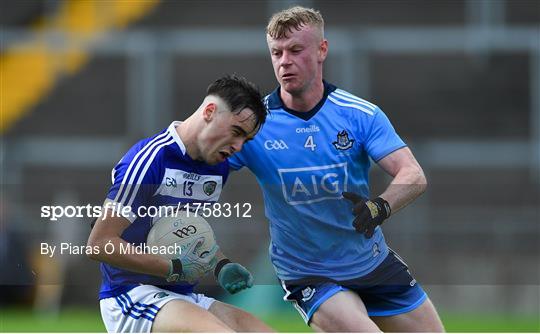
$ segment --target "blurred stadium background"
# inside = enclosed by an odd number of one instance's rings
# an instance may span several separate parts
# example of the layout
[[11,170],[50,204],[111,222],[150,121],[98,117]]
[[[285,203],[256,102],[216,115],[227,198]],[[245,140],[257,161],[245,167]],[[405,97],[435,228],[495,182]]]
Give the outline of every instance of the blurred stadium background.
[[[10,0],[1,2],[1,138],[0,331],[103,331],[97,299],[100,278],[98,265],[83,256],[56,256],[51,259],[39,254],[40,242],[85,244],[91,219],[77,218],[49,222],[39,216],[41,205],[101,205],[109,185],[111,168],[134,142],[161,130],[173,120],[182,120],[197,108],[208,84],[223,73],[238,73],[259,84],[266,93],[276,86],[265,43],[264,28],[271,13],[296,4],[318,8],[325,16],[330,52],[326,65],[326,79],[381,106],[422,164],[431,184],[426,194],[383,227],[390,245],[404,257],[437,306],[449,331],[540,331],[540,2],[535,0],[375,1],[142,1]],[[217,237],[226,253],[248,266],[255,274],[257,286],[231,299],[207,279],[199,290],[251,311],[282,331],[309,331],[284,301],[267,257],[268,233],[258,186],[249,172],[233,173],[221,201],[254,203],[253,220],[213,221]],[[376,167],[373,172],[374,191],[380,190],[388,180]]]

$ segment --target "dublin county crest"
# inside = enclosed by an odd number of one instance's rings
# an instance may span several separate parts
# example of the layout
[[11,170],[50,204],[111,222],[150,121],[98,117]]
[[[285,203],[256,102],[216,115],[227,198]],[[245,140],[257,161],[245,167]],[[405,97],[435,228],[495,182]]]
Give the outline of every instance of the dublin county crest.
[[337,141],[334,141],[333,144],[337,150],[347,150],[351,148],[355,140],[353,139],[349,139],[349,136],[347,130],[343,130],[337,134]]
[[208,196],[211,196],[214,192],[216,188],[217,184],[217,182],[213,181],[208,181],[203,184],[203,189],[204,193]]
[[309,286],[308,286],[301,291],[302,295],[302,301],[305,302],[309,301],[314,295],[316,291],[316,289]]

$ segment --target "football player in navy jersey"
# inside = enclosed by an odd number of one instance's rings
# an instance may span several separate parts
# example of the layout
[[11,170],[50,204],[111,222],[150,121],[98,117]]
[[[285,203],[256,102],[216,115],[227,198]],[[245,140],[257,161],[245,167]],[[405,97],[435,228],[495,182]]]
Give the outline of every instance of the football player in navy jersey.
[[[274,71],[279,87],[264,99],[269,113],[264,127],[253,140],[229,161],[232,169],[248,168],[255,174],[264,194],[266,215],[270,223],[271,244],[269,248],[272,262],[285,292],[285,299],[292,302],[306,322],[315,330],[334,332],[421,331],[438,332],[444,329],[436,311],[423,289],[412,276],[406,264],[387,246],[380,225],[386,220],[424,192],[427,182],[421,167],[380,108],[376,105],[337,87],[323,80],[323,65],[328,53],[328,43],[324,36],[324,20],[317,10],[300,7],[294,7],[272,15],[267,27],[266,36]],[[382,194],[371,196],[369,187],[370,158],[394,179]]]
[[99,295],[102,317],[108,332],[189,332],[272,331],[269,327],[250,314],[239,309],[200,294],[192,293],[198,277],[212,271],[220,285],[232,294],[249,287],[253,284],[253,279],[248,270],[239,264],[229,261],[216,247],[203,259],[196,254],[202,243],[194,243],[191,248],[171,260],[152,254],[138,254],[134,252],[121,252],[121,248],[128,249],[145,243],[153,218],[145,211],[149,206],[156,207],[176,206],[191,203],[213,203],[218,200],[229,173],[228,158],[241,150],[245,142],[252,139],[265,121],[266,113],[260,94],[255,86],[243,78],[235,76],[225,76],[211,84],[201,105],[189,118],[182,122],[173,122],[165,129],[154,136],[140,141],[129,150],[114,168],[112,172],[112,184],[104,204],[105,214],[96,221],[88,240],[88,245],[101,251],[89,256],[101,262],[102,283]]

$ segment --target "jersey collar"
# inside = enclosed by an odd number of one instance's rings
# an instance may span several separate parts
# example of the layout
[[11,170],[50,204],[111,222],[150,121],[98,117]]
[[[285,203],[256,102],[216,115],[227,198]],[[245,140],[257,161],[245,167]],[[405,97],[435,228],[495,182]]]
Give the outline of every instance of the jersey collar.
[[337,87],[323,80],[324,89],[324,93],[322,98],[316,106],[311,110],[307,112],[299,112],[292,109],[288,108],[284,105],[282,100],[280,96],[280,85],[268,96],[267,102],[267,106],[269,110],[274,109],[282,109],[291,114],[304,120],[308,120],[314,116],[320,110],[327,98],[330,93],[337,89]]
[[176,130],[176,127],[180,125],[182,123],[179,121],[173,121],[169,126],[167,130],[177,144],[184,155],[186,154],[186,149],[184,144],[178,134]]

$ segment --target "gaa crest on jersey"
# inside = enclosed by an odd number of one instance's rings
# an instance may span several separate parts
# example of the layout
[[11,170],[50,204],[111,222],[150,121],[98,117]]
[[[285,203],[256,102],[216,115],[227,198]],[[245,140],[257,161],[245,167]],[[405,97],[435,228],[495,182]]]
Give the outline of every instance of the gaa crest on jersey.
[[348,132],[345,130],[343,130],[337,133],[337,141],[334,141],[333,144],[336,149],[341,150],[341,151],[350,149],[352,147],[355,140],[354,139],[350,139],[349,136]]
[[211,196],[214,192],[216,188],[217,184],[217,182],[213,181],[208,181],[203,184],[203,191],[207,196]]

